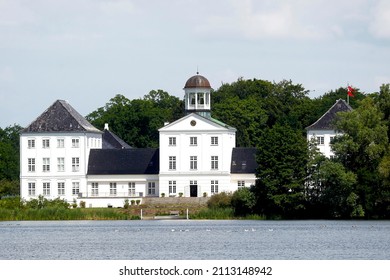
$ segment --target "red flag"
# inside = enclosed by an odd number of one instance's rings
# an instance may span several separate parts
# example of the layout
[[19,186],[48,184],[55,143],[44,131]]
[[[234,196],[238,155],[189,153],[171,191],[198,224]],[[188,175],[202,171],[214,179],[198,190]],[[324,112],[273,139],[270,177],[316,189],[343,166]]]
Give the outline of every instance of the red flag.
[[355,89],[350,86],[348,86],[347,89],[348,96],[354,97],[353,91],[354,93]]

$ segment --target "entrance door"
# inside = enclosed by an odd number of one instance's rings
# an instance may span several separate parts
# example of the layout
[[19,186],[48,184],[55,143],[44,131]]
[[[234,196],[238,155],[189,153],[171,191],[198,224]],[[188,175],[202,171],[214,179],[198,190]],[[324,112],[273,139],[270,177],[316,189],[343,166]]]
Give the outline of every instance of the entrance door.
[[197,185],[190,185],[190,197],[197,197]]

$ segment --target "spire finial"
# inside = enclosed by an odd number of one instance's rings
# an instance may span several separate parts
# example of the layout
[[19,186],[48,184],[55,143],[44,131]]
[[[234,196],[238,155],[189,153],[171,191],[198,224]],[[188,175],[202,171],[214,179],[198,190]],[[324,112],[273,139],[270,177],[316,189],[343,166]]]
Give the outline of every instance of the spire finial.
[[199,70],[197,65],[197,73],[196,71],[197,75],[199,75]]

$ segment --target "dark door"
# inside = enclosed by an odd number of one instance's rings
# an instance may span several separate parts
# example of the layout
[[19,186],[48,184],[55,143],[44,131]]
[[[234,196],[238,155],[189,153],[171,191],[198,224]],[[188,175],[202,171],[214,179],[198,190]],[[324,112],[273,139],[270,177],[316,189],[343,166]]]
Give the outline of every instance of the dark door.
[[197,197],[197,185],[190,185],[190,197]]

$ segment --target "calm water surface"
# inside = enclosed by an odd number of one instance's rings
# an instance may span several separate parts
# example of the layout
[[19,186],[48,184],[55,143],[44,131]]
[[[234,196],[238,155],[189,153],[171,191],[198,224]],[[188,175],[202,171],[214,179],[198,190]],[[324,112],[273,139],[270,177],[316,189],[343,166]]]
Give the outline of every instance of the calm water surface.
[[0,259],[22,260],[83,259],[91,260],[110,259],[114,260],[137,259],[180,259],[184,260],[225,259],[273,259],[277,260],[290,259],[340,260],[347,259],[377,259],[390,260],[390,221],[204,221],[182,220],[157,220],[155,221],[44,221],[0,222]]

